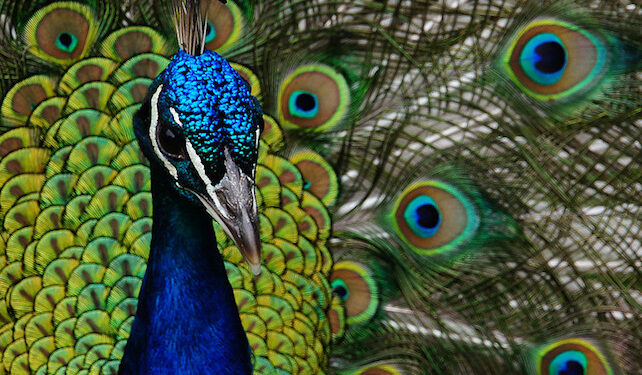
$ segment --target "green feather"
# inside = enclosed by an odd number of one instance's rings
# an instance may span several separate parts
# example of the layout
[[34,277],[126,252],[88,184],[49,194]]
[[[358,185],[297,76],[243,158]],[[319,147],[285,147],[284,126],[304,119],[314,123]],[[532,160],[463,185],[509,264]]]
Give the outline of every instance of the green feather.
[[[638,4],[623,2],[505,0],[429,2],[369,1],[231,1],[210,0],[207,45],[229,59],[258,98],[265,112],[255,181],[262,247],[262,275],[254,277],[221,226],[212,224],[253,354],[255,374],[556,374],[569,366],[581,366],[586,374],[631,374],[640,372],[639,284],[640,191],[640,25]],[[168,1],[44,1],[26,2],[0,1],[3,22],[0,41],[0,374],[116,374],[131,327],[151,242],[152,204],[149,167],[133,134],[132,120],[151,84],[177,49]],[[547,47],[553,59],[537,63]]]

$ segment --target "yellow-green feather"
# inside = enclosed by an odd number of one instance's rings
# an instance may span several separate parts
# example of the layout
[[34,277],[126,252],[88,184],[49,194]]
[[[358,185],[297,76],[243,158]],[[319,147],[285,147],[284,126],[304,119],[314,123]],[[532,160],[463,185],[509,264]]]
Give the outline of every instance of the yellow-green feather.
[[[640,367],[630,359],[641,350],[634,316],[640,305],[635,292],[639,219],[636,195],[639,176],[638,78],[630,62],[640,48],[635,7],[623,3],[588,6],[587,0],[565,1],[559,6],[530,1],[446,2],[235,2],[231,5],[232,35],[219,46],[259,97],[265,111],[256,177],[264,273],[255,278],[230,240],[215,223],[216,237],[255,358],[256,374],[314,374],[517,373],[534,370],[535,354],[561,341],[578,338],[598,349],[614,373],[635,373]],[[0,37],[25,63],[15,67],[3,50],[0,152],[0,374],[115,374],[129,334],[150,245],[152,214],[149,170],[134,137],[131,121],[153,78],[163,70],[176,48],[160,4],[137,3],[125,12],[101,13],[99,9],[118,10],[121,4],[61,2],[17,8],[8,0],[0,11],[19,35],[16,41]],[[519,28],[544,15],[598,32],[610,49],[612,67],[603,82],[578,97],[571,112],[528,98],[496,65]],[[408,186],[429,179],[452,185],[471,205],[481,224],[442,258],[412,250],[391,226],[376,219],[388,214]],[[339,103],[325,122],[308,132],[284,113],[283,89],[308,68],[339,81]],[[78,50],[53,55],[37,41],[37,26],[48,12],[66,8],[90,24]],[[359,291],[369,295],[366,311],[356,315],[337,295],[333,276],[346,265],[360,270],[374,287]],[[313,170],[324,170],[328,189],[316,190]],[[216,25],[229,26],[218,16]]]

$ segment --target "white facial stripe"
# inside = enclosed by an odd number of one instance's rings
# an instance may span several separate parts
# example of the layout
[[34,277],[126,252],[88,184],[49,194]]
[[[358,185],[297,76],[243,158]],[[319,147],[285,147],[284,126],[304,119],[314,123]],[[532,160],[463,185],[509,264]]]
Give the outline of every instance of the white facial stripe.
[[257,202],[255,194],[254,184],[254,180],[249,178],[252,185],[251,190],[252,197],[253,211],[253,212],[257,212]]
[[[206,210],[222,228],[229,238],[234,238],[232,233],[227,225],[227,223],[225,220],[221,220],[220,215],[216,212],[208,201],[199,194],[192,192],[198,198],[201,203],[206,209]],[[214,203],[217,204],[217,202]]]
[[229,238],[233,238],[232,232],[230,230],[227,225],[227,222],[221,219],[219,214],[214,209],[211,205],[202,195],[192,191],[193,194],[197,197],[208,213],[223,229],[226,234],[227,234]]
[[172,115],[175,122],[182,128],[183,128],[183,125],[181,121],[178,113],[175,109],[176,108],[170,107],[170,112]]
[[149,133],[150,138],[154,151],[157,156],[163,163],[163,164],[168,171],[174,178],[174,179],[178,180],[178,174],[176,169],[163,154],[158,144],[156,134],[156,130],[158,126],[158,105],[159,97],[163,87],[163,85],[159,85],[159,86],[154,93],[151,99],[151,113]]
[[222,220],[218,214],[213,208],[207,200],[203,198],[200,194],[193,192],[194,195],[199,199],[201,203],[205,208],[208,213],[212,216],[219,225],[221,225],[226,233],[231,238],[232,236],[230,231],[226,224],[226,222]]
[[222,215],[226,215],[227,211],[223,207],[220,202],[215,192],[215,188],[206,173],[205,168],[200,157],[196,152],[190,141],[186,139],[186,148],[189,158],[197,171],[198,174],[206,186],[206,190],[210,198],[216,207],[216,210]]
[[206,186],[207,191],[211,196],[214,192],[213,187],[211,181],[205,172],[205,168],[199,156],[196,152],[194,148],[189,139],[186,139],[186,148],[188,156],[198,173],[200,178],[202,179]]

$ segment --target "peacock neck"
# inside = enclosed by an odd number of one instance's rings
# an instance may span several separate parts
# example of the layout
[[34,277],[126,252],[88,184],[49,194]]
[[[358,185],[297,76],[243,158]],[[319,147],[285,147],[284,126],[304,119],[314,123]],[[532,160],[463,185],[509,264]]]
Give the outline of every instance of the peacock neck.
[[152,167],[153,219],[151,248],[145,276],[139,296],[137,312],[121,364],[120,374],[252,374],[252,369],[248,342],[241,323],[231,287],[228,281],[222,257],[217,249],[211,219],[203,209],[185,200],[163,179],[157,179]]

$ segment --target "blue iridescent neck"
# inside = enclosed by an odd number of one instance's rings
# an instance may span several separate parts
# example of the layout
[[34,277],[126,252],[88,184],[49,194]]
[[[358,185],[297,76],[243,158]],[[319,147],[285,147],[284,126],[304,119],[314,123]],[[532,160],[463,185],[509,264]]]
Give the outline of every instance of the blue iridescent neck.
[[119,371],[120,375],[149,374],[252,374],[252,369],[248,342],[241,323],[231,287],[228,281],[222,257],[217,249],[211,219],[202,208],[182,199],[165,178],[152,167],[153,220],[151,249],[146,272],[139,296],[137,312]]

